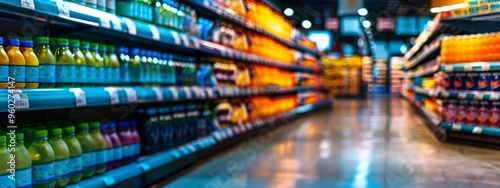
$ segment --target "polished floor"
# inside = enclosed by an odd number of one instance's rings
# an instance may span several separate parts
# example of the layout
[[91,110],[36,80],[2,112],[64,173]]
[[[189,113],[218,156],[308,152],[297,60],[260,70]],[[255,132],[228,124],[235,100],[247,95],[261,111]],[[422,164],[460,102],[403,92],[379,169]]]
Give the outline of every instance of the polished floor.
[[270,188],[327,188],[360,187],[375,188],[382,187],[397,188],[418,187],[433,188],[448,187],[452,188],[473,187],[500,187],[500,151],[450,143],[441,143],[435,139],[424,123],[404,99],[391,99],[357,100],[336,100],[331,110],[324,110],[290,122],[289,126],[258,138],[252,138],[248,141],[208,159],[188,172],[163,186],[167,188]]

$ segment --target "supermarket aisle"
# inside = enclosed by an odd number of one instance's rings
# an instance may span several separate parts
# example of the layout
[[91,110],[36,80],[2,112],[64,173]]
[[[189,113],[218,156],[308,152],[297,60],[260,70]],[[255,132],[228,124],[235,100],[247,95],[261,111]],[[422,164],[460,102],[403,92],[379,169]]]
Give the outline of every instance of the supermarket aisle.
[[305,187],[310,188],[323,187],[327,188],[340,187],[451,187],[455,188],[466,187],[500,187],[500,151],[453,144],[443,144],[436,141],[424,125],[422,120],[412,111],[411,105],[402,99],[377,99],[366,101],[335,101],[333,110],[326,110],[295,121],[292,126],[275,134],[246,143],[217,156],[185,175],[164,186],[168,188],[179,188],[192,187],[205,188],[284,187]]

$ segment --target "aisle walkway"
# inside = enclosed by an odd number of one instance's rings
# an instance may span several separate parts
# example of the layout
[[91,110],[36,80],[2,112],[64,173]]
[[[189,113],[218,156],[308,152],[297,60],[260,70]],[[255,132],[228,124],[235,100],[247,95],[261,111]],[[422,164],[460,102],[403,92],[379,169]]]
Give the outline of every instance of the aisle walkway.
[[422,123],[424,123],[412,110],[409,103],[401,99],[381,99],[372,101],[336,100],[333,110],[326,110],[292,122],[291,126],[265,138],[256,139],[249,143],[244,143],[209,160],[185,175],[164,186],[168,188],[185,188],[189,187],[200,188],[263,188],[270,187],[277,188],[302,187],[306,188],[381,187],[399,188],[416,187],[450,187],[454,188],[469,187],[500,187],[500,151],[461,145],[438,142]]

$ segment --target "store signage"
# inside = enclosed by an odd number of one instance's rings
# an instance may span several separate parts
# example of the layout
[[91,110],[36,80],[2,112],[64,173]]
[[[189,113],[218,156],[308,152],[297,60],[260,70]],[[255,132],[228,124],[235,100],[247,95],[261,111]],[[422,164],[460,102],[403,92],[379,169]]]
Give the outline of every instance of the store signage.
[[327,18],[325,21],[325,29],[328,30],[336,32],[339,30],[339,19],[337,18]]
[[343,15],[357,15],[358,13],[357,14],[358,9],[363,8],[364,6],[364,0],[339,0],[338,3],[338,15],[342,16]]
[[466,0],[432,0],[431,3],[431,7],[440,7],[452,5],[456,4],[465,3],[466,3]]
[[401,35],[414,35],[419,33],[419,32],[417,28],[417,18],[415,17],[400,17],[396,18],[396,28],[395,30],[396,34]]
[[380,32],[394,32],[395,28],[394,18],[378,18],[377,21],[377,30]]

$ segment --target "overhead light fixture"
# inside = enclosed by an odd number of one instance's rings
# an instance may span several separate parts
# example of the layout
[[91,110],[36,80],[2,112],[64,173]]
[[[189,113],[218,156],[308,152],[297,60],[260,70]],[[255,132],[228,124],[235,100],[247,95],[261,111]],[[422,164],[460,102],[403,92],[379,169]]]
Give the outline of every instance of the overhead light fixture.
[[458,3],[460,4],[447,5],[449,6],[435,7],[430,9],[430,12],[433,13],[446,12],[462,8],[464,8],[468,7],[468,4],[466,3]]
[[357,9],[359,10],[357,11],[360,16],[366,16],[368,14],[368,10],[365,8],[359,8],[361,9]]
[[370,28],[371,26],[371,22],[368,20],[366,20],[362,22],[363,27],[366,28]]
[[286,8],[284,11],[284,14],[287,16],[292,16],[294,14],[294,10],[290,8]]
[[307,29],[311,28],[312,24],[309,20],[305,20],[302,22],[302,26],[306,29]]

